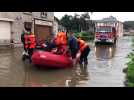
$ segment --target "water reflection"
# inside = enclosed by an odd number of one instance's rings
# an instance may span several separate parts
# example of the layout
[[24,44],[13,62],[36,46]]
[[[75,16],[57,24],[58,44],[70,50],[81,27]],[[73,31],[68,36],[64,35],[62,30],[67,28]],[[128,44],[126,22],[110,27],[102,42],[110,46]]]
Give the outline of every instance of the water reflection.
[[23,85],[24,77],[24,66],[22,65],[20,56],[17,56],[21,54],[20,49],[14,49],[8,48],[4,47],[6,48],[0,48],[0,59],[1,57],[0,64],[0,86],[21,86]]
[[72,73],[72,69],[66,69],[62,70],[64,69],[59,70],[61,69],[57,70],[51,70],[53,69],[49,70],[50,69],[45,70],[41,69],[41,71],[39,68],[39,70],[35,68],[34,69],[32,65],[30,69],[29,67],[30,73],[28,70],[28,74],[25,82],[25,86],[36,87],[34,86],[39,87],[61,87],[65,86],[65,84],[66,80],[70,80],[72,76],[73,72]]
[[114,46],[103,45],[101,46],[96,46],[95,48],[95,52],[96,58],[101,60],[104,59],[110,59],[114,57],[116,49],[116,47]]
[[67,69],[51,70],[53,69],[49,70],[50,69],[44,70],[39,70],[32,66],[29,69],[27,77],[25,81],[25,86],[32,87],[36,87],[34,86],[39,87],[74,87],[78,85],[83,84],[87,81],[88,81],[88,77],[89,75],[87,66],[76,66],[72,68]]
[[76,67],[76,69],[74,69],[74,72],[72,78],[70,80],[66,80],[66,87],[74,87],[84,84],[89,80],[89,75],[88,68],[85,64],[85,66],[81,65],[81,66]]

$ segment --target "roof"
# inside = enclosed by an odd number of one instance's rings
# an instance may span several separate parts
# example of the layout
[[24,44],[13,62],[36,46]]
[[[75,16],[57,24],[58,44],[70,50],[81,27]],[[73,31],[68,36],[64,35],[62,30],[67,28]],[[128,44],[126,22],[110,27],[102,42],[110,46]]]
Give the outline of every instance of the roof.
[[101,20],[94,20],[94,22],[103,23],[104,23],[107,22],[105,23],[110,22],[112,23],[119,22],[115,17],[111,16],[110,17],[104,18]]
[[117,19],[115,17],[111,16],[107,18],[104,18],[101,20],[106,21],[117,21]]
[[13,22],[14,20],[13,19],[5,18],[0,18],[0,21],[6,21]]
[[54,20],[55,20],[59,23],[60,22],[58,18],[54,16]]

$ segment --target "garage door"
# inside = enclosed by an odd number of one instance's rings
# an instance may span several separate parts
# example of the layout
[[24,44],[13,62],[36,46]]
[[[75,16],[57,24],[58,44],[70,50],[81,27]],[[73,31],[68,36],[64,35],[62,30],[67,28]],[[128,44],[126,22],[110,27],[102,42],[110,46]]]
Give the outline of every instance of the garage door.
[[50,26],[39,25],[35,25],[35,34],[37,37],[37,39],[41,39],[44,40],[49,37],[52,31],[52,27]]
[[0,43],[10,43],[11,35],[11,29],[10,22],[0,21]]

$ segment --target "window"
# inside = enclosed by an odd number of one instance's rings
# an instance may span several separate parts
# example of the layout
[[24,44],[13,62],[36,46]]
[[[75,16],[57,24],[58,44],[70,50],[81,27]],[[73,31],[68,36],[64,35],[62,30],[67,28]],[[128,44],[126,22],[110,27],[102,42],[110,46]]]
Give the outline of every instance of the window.
[[41,12],[41,17],[43,18],[47,18],[47,12]]
[[96,30],[96,32],[112,32],[112,28],[110,27],[97,27]]

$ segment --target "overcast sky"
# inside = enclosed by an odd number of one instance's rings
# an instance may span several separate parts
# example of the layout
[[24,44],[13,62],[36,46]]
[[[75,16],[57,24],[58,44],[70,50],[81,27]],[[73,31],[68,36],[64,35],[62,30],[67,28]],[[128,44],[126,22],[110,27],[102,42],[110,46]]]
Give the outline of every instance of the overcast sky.
[[[117,18],[117,20],[122,21],[120,22],[129,21],[134,21],[134,12],[93,12],[92,16],[90,12],[88,13],[91,15],[91,19],[94,20],[98,20],[106,17],[113,16]],[[64,16],[66,14],[70,15],[74,15],[75,13],[80,14],[85,13],[83,12],[54,12],[54,15],[59,19],[61,19],[63,15]]]

